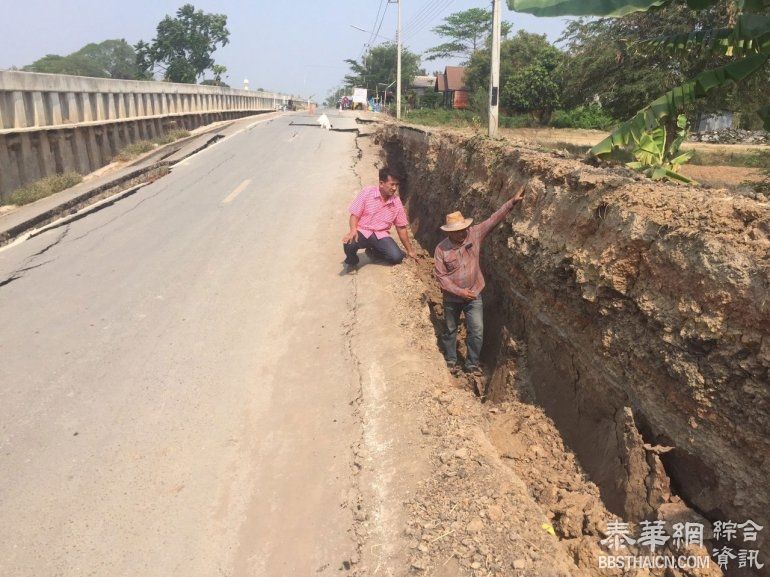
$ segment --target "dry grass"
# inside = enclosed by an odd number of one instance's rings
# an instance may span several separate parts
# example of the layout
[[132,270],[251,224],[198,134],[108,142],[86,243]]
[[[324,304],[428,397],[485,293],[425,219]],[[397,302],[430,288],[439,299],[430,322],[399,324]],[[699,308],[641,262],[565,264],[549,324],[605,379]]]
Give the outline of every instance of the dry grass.
[[700,148],[695,150],[691,163],[695,165],[714,166],[718,165],[751,168],[770,169],[770,150],[746,150],[738,148],[732,150],[723,148],[712,150]]
[[186,130],[174,130],[161,137],[154,139],[153,142],[160,145],[168,144],[180,139],[190,136],[190,132]]
[[71,171],[61,174],[59,174],[38,180],[16,190],[9,195],[3,204],[16,205],[24,205],[46,197],[71,187],[81,182],[83,178],[80,174]]
[[152,150],[158,146],[168,144],[180,139],[190,136],[190,132],[186,130],[182,130],[176,129],[161,137],[151,140],[142,140],[127,146],[119,151],[112,160],[117,161],[128,162],[141,155]]
[[126,162],[132,160],[138,156],[152,150],[156,147],[156,144],[148,140],[142,140],[127,146],[120,150],[115,156],[113,160]]

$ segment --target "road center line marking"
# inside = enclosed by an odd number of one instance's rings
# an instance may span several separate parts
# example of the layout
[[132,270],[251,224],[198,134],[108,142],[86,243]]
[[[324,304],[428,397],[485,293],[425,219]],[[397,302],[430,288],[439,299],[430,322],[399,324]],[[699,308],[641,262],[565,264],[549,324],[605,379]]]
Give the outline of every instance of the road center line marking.
[[222,202],[222,204],[228,204],[234,200],[242,191],[246,189],[251,182],[251,178],[244,181],[225,198]]

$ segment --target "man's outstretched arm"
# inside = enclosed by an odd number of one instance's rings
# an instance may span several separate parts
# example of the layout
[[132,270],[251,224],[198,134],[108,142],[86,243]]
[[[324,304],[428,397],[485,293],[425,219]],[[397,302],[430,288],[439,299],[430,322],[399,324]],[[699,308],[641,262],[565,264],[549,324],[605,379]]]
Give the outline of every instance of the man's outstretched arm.
[[513,196],[488,218],[477,226],[478,233],[481,239],[483,240],[487,234],[503,221],[505,217],[509,214],[515,205],[523,199],[525,184],[521,184],[516,190]]

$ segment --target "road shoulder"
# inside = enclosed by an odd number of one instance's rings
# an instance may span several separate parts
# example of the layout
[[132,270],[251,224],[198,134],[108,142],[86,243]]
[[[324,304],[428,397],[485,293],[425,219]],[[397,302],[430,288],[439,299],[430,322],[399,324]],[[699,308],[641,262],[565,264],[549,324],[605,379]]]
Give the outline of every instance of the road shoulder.
[[[361,394],[357,402],[364,436],[353,449],[359,473],[361,512],[355,515],[361,561],[352,574],[369,575],[489,575],[538,574],[555,576],[581,574],[558,539],[552,534],[551,521],[531,495],[526,483],[505,463],[490,439],[490,427],[500,410],[481,403],[465,380],[451,377],[436,344],[425,272],[429,255],[421,251],[419,263],[409,260],[395,267],[365,264],[351,280],[351,346],[359,372]],[[369,138],[358,138],[361,158],[355,168],[364,184],[376,180],[376,166],[380,166],[379,149]]]

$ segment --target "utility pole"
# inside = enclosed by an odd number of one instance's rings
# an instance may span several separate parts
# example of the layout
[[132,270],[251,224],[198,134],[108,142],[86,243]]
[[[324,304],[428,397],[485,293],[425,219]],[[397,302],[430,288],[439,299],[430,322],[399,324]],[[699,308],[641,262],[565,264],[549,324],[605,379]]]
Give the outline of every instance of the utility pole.
[[501,16],[501,0],[492,0],[493,8],[492,40],[491,55],[490,89],[489,88],[488,137],[494,137],[497,133],[499,117],[499,83],[500,61]]
[[396,80],[397,84],[396,107],[396,118],[400,120],[401,116],[401,95],[402,91],[401,80],[401,63],[402,45],[401,22],[401,0],[388,0],[389,4],[395,2],[398,6],[397,33],[397,78]]

